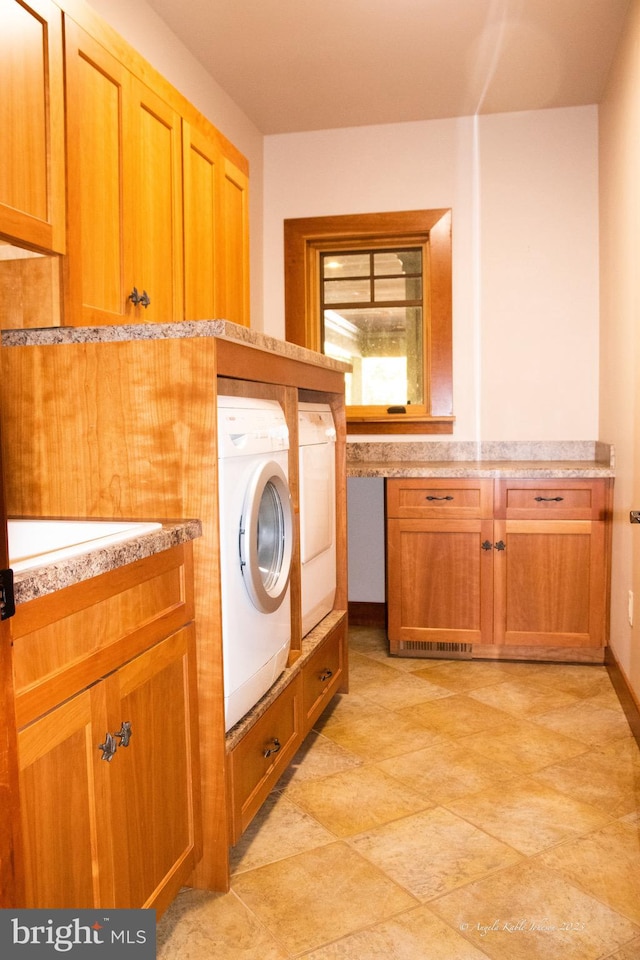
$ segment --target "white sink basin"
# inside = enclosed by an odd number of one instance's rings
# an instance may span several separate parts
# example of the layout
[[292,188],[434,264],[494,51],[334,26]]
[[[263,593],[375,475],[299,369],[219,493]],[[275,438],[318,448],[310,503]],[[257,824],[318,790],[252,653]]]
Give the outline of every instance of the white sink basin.
[[130,539],[161,528],[162,524],[157,522],[103,521],[29,520],[8,520],[8,541],[10,565],[15,573],[78,556],[99,548]]

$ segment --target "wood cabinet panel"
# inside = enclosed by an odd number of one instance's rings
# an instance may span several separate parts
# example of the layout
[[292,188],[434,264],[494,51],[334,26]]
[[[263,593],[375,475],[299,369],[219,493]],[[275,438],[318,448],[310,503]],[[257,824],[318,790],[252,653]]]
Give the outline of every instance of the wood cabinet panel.
[[605,642],[606,580],[604,574],[606,568],[604,523],[575,520],[537,521],[496,521],[496,537],[506,543],[506,549],[496,555],[495,643],[509,646],[603,647]]
[[342,683],[344,665],[343,656],[346,636],[346,622],[344,618],[339,625],[328,635],[304,666],[302,673],[303,692],[302,697],[303,722],[302,735],[306,735],[312,727]]
[[136,287],[141,295],[146,290],[150,299],[149,305],[132,305],[136,322],[169,322],[183,319],[182,210],[182,158],[181,119],[178,113],[149,88],[133,78],[132,83],[133,126],[134,134],[131,146],[134,150],[131,174],[124,179],[124,205],[133,215],[132,229],[125,239],[130,241],[132,287]]
[[95,692],[86,691],[21,731],[18,742],[20,773],[19,786],[23,835],[23,871],[25,879],[25,907],[32,908],[94,907],[101,903],[110,904],[113,877],[111,852],[105,838],[111,823],[102,819],[104,810],[95,808],[96,796],[108,802],[109,782],[103,778],[106,770],[101,769],[97,747],[100,741],[98,729],[94,729]]
[[492,520],[402,520],[390,519],[387,526],[388,631],[392,653],[398,652],[408,640],[426,643],[463,643],[486,642],[492,631],[492,594],[493,560],[490,550],[482,550],[482,543],[492,538]]
[[408,478],[389,481],[387,485],[387,513],[389,517],[409,519],[445,517],[493,517],[493,480],[465,480]]
[[199,807],[192,802],[199,778],[195,675],[195,654],[193,628],[186,628],[155,646],[120,669],[105,681],[109,686],[111,728],[118,730],[123,719],[131,724],[132,735],[129,747],[119,749],[110,765],[116,781],[113,789],[112,834],[120,834],[127,858],[116,863],[115,907],[165,906],[190,874],[199,854]]
[[2,162],[0,166],[0,234],[46,250],[64,253],[65,247],[64,141],[62,39],[62,17],[59,8],[48,0],[0,0],[0,91],[0,129],[2,133]]
[[185,121],[183,125],[184,234],[185,304],[185,318],[191,320],[216,318],[217,314],[221,276],[219,241],[221,158],[217,142],[212,135],[207,136],[195,126]]
[[232,812],[231,843],[236,843],[259,809],[267,795],[293,756],[301,741],[300,717],[301,677],[299,673],[288,685],[229,755],[230,789]]
[[496,501],[495,514],[497,518],[520,519],[583,519],[606,520],[606,484],[602,482],[577,479],[555,480],[505,480],[496,481]]
[[69,203],[66,322],[72,325],[89,325],[123,322],[128,310],[133,316],[133,311],[127,300],[132,284],[130,267],[126,263],[125,238],[133,228],[133,210],[124,205],[125,154],[135,136],[130,108],[130,73],[98,43],[67,17],[65,24],[65,41],[68,199]]
[[222,226],[224,247],[222,253],[223,272],[221,314],[224,318],[241,325],[250,326],[249,253],[249,220],[248,177],[229,159],[225,157],[223,163],[222,200]]

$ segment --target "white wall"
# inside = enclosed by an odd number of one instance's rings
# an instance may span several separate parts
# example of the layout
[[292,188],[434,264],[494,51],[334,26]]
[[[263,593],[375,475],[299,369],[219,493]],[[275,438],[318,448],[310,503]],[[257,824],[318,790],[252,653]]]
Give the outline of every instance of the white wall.
[[454,386],[457,439],[596,439],[598,423],[598,264],[597,107],[576,108],[265,137],[264,283],[266,331],[284,337],[283,222],[285,218],[451,206],[453,213],[454,277]]
[[[454,303],[454,383],[455,439],[514,440],[590,440],[598,438],[598,208],[597,107],[585,107],[266,137],[265,144],[264,278],[266,331],[284,337],[283,222],[285,218],[451,206],[453,213]],[[384,602],[384,539],[381,480],[349,481],[349,599]]]
[[[616,469],[613,544],[611,634],[611,647],[640,705],[640,527],[629,525],[629,509],[640,509],[640,291],[638,262],[640,245],[640,0],[632,0],[624,35],[600,110],[601,293],[601,434],[616,445]],[[628,590],[634,591],[635,613],[633,628],[628,621]]]
[[262,329],[262,307],[263,303],[262,278],[263,145],[262,134],[160,18],[143,0],[89,0],[89,5],[150,63],[232,142],[248,158],[250,174],[251,295],[251,308],[252,324],[258,331]]

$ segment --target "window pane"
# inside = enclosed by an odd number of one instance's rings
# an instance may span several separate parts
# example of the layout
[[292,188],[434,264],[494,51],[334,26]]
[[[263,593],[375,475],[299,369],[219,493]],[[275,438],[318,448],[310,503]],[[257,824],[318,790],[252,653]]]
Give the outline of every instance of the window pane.
[[421,275],[422,270],[422,254],[420,249],[407,250],[385,251],[374,254],[374,272],[375,276],[388,275],[411,274]]
[[340,279],[344,277],[356,277],[369,276],[370,272],[370,257],[368,253],[346,254],[336,253],[338,254],[324,254],[322,257],[324,279]]
[[399,277],[395,278],[376,279],[374,282],[374,298],[376,302],[395,301],[418,300],[422,299],[422,285],[421,278],[413,278]]
[[418,307],[392,307],[372,309],[324,310],[324,351],[326,355],[350,362],[353,366],[347,401],[350,405],[424,404],[423,367],[422,309]]
[[370,284],[368,279],[361,280],[349,279],[350,280],[326,281],[324,284],[324,304],[343,303],[369,303],[371,294],[370,291]]

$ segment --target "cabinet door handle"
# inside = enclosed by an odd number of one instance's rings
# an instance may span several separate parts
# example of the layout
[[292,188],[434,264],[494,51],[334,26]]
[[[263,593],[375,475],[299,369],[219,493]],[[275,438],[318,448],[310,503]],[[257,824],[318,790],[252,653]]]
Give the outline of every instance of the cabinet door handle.
[[535,499],[536,502],[560,502],[564,499],[562,496],[548,497],[536,496]]
[[331,669],[327,668],[322,671],[319,677],[320,682],[324,682],[330,679],[333,675],[333,671]]
[[146,290],[143,290],[142,294],[138,293],[137,287],[134,287],[128,298],[135,306],[142,305],[146,309],[150,304],[150,298]]
[[263,752],[263,756],[266,758],[270,757],[270,756],[279,752],[281,748],[281,744],[278,738],[274,737],[270,742],[274,745],[266,748]]
[[110,762],[115,754],[117,749],[117,745],[114,736],[108,732],[105,734],[105,740],[102,744],[98,745],[98,749],[102,751],[102,755],[101,759]]
[[455,498],[451,495],[441,496],[427,495],[425,499],[429,501],[451,501]]
[[120,730],[112,736],[120,738],[120,746],[124,747],[128,747],[132,733],[131,725],[130,722],[122,721]]
[[490,541],[486,540],[482,542],[481,547],[483,550],[488,551],[492,549],[492,545]]
[[506,545],[504,541],[500,540],[494,544],[495,549],[499,550],[497,551],[502,551],[506,550]]

